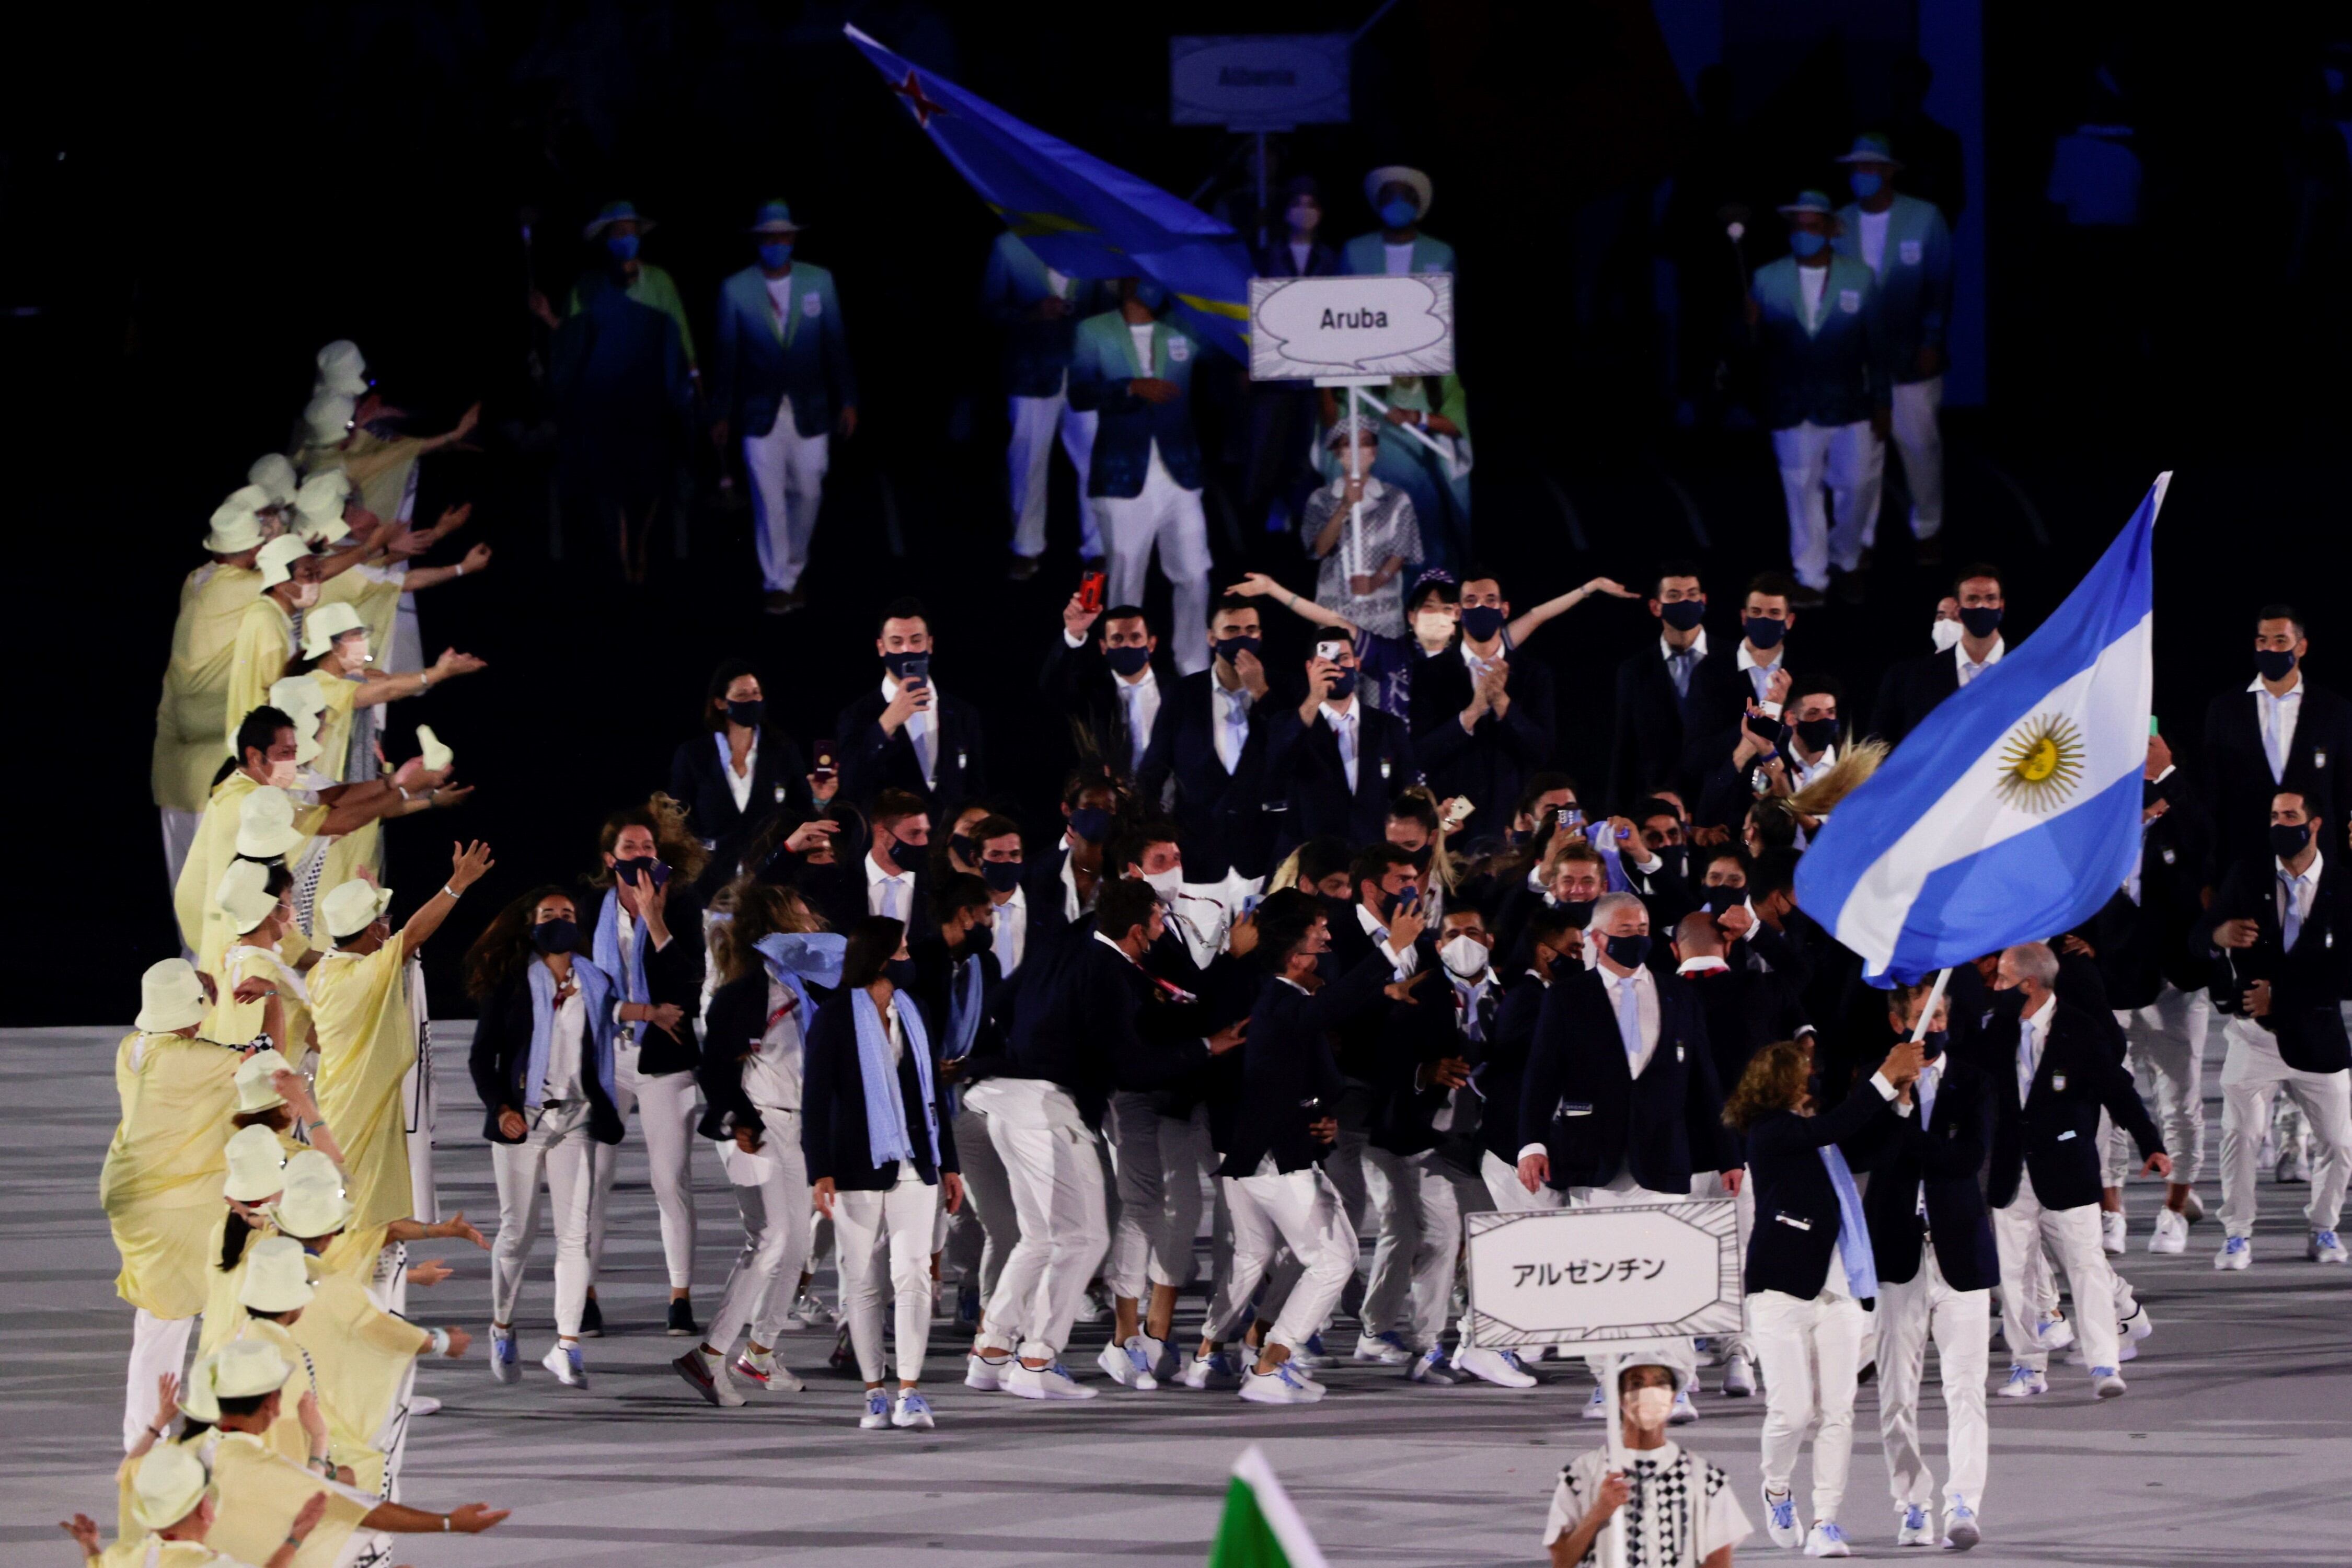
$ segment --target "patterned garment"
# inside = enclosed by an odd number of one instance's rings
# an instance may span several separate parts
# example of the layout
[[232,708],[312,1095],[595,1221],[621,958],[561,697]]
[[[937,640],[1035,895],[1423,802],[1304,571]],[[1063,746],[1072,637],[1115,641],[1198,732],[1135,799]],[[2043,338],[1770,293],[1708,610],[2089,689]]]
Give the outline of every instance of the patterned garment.
[[[1659,1448],[1631,1453],[1627,1474],[1631,1494],[1623,1510],[1626,1568],[1698,1568],[1716,1550],[1739,1542],[1752,1529],[1729,1489],[1726,1471],[1670,1442]],[[1582,1454],[1561,1469],[1544,1540],[1546,1547],[1572,1530],[1591,1506],[1609,1467],[1608,1450],[1601,1448]],[[1596,1566],[1601,1559],[1599,1536],[1580,1562]]]

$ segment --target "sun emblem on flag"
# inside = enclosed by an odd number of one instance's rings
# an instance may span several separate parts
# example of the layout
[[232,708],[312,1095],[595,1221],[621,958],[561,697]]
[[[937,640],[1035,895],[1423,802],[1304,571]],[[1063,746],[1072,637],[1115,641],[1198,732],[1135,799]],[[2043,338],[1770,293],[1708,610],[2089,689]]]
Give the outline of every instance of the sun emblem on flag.
[[2046,814],[2064,803],[2082,781],[2084,750],[2080,732],[2071,721],[2060,714],[2040,714],[2022,721],[2002,742],[1998,789],[2003,799],[2016,808],[2038,814]]

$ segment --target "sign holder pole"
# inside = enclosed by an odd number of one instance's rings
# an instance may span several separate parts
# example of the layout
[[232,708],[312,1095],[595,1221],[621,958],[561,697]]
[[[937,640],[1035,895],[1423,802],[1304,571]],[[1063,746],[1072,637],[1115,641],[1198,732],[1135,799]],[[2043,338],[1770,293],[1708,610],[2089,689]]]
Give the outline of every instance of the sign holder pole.
[[[1362,468],[1359,444],[1351,426],[1348,445],[1349,478],[1355,482],[1356,497],[1352,503],[1342,562],[1348,578],[1348,595],[1351,607],[1355,601],[1354,579],[1361,574],[1363,504],[1361,491]],[[1348,419],[1351,422],[1359,416],[1362,395],[1360,386],[1352,383],[1349,386]]]
[[[1445,450],[1418,426],[1411,424],[1396,426],[1419,442],[1442,459],[1447,456]],[[1363,393],[1363,399],[1383,416],[1389,413],[1390,406],[1370,393]]]
[[[1627,1470],[1629,1462],[1622,1437],[1621,1395],[1621,1368],[1612,1363],[1601,1373],[1605,1394],[1609,1469],[1623,1473]],[[1601,1535],[1600,1568],[1624,1568],[1626,1561],[1625,1509],[1622,1507],[1609,1519]]]

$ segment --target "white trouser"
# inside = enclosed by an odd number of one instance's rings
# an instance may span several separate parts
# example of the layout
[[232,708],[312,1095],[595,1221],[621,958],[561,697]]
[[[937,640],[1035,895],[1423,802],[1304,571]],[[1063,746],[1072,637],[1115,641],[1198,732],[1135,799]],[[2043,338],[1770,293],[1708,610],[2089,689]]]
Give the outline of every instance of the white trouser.
[[1023,1335],[1019,1353],[1027,1360],[1053,1360],[1066,1342],[1078,1305],[1108,1242],[1105,1173],[1099,1153],[1066,1091],[1041,1079],[992,1079],[969,1090],[966,1100],[986,1114],[991,1140],[1004,1167],[1020,1232],[985,1310],[978,1344],[994,1349],[1011,1348],[1014,1332]]
[[202,813],[159,806],[163,843],[170,888],[175,889],[202,819]]
[[744,1241],[707,1331],[705,1342],[723,1353],[731,1349],[736,1335],[749,1329],[752,1343],[772,1349],[810,1251],[812,1229],[810,1189],[800,1137],[801,1119],[796,1111],[760,1107],[765,1130],[758,1154],[745,1154],[730,1142],[719,1146],[720,1160],[733,1188],[744,1226]]
[[542,1178],[551,1203],[556,1237],[555,1314],[559,1336],[578,1336],[588,1287],[593,1283],[590,1236],[594,1189],[588,1103],[583,1100],[542,1114],[521,1143],[492,1142],[491,1156],[499,1205],[499,1225],[492,1249],[494,1322],[512,1325],[527,1256],[539,1233]]
[[[2193,1186],[2201,1173],[2205,1142],[2202,1068],[2212,1008],[2204,990],[2183,994],[2167,981],[2156,1001],[2144,1008],[2116,1010],[2114,1016],[2126,1033],[2135,1086],[2142,1100],[2153,1108],[2173,1168],[2169,1183]],[[2103,1185],[2120,1188],[2142,1163],[2128,1131],[2110,1126],[2103,1143]]]
[[744,436],[741,449],[753,500],[755,544],[766,590],[793,591],[806,565],[829,463],[830,433],[806,437],[798,435],[788,398],[779,406],[775,425],[766,436]]
[[[634,1107],[645,1141],[652,1186],[659,1212],[663,1250],[672,1289],[690,1287],[696,1230],[690,1169],[698,1088],[691,1071],[641,1076],[636,1068],[640,1047],[625,1041],[615,1046],[614,1109],[625,1123]],[[591,1268],[601,1270],[610,1198],[618,1164],[621,1144],[595,1144],[595,1195],[591,1231]]]
[[1203,1337],[1216,1343],[1236,1337],[1246,1326],[1252,1295],[1285,1246],[1301,1268],[1285,1296],[1265,1342],[1299,1350],[1329,1315],[1356,1265],[1358,1244],[1336,1188],[1318,1167],[1295,1172],[1220,1179],[1234,1239],[1232,1270],[1219,1281],[1203,1323]]
[[1206,639],[1192,633],[1206,623],[1212,561],[1201,491],[1181,489],[1164,467],[1155,449],[1141,489],[1134,498],[1091,498],[1108,552],[1108,605],[1142,605],[1153,548],[1172,591],[1172,625],[1185,630],[1174,638],[1174,659],[1180,674],[1196,673],[1209,667],[1210,649]]
[[1872,479],[1869,510],[1864,523],[1863,544],[1874,545],[1885,462],[1889,444],[1898,452],[1913,504],[1909,522],[1912,536],[1920,540],[1933,539],[1940,530],[1943,511],[1942,448],[1938,416],[1944,392],[1941,375],[1919,382],[1896,384],[1891,388],[1890,438],[1887,443],[1871,442],[1868,458]]
[[1883,1280],[1875,1306],[1880,1426],[1894,1502],[1898,1512],[1912,1505],[1933,1508],[1936,1489],[1921,1439],[1918,1410],[1927,1342],[1932,1335],[1937,1352],[1940,1388],[1947,1412],[1948,1480],[1943,1493],[1945,1507],[1964,1504],[1980,1513],[1988,1468],[1989,1433],[1985,1386],[1989,1356],[1990,1289],[1956,1290],[1943,1279],[1931,1241],[1925,1241],[1918,1273],[1901,1284]]
[[2255,1220],[2257,1154],[2273,1097],[2283,1090],[2301,1106],[2315,1146],[2306,1220],[2313,1230],[2336,1230],[2352,1173],[2352,1069],[2318,1073],[2300,1071],[2285,1065],[2272,1037],[2252,1020],[2232,1016],[2224,1022],[2225,1058],[2221,1076],[2222,1104],[2221,1145],[2223,1224],[2228,1236],[2252,1236]]
[[[1088,473],[1099,415],[1069,407],[1066,377],[1063,388],[1048,397],[1009,397],[1011,433],[1008,449],[1009,492],[1014,515],[1013,553],[1029,558],[1040,556],[1045,549],[1052,449],[1057,435],[1083,488]],[[1081,556],[1091,559],[1104,554],[1096,515],[1081,495]]]
[[987,1115],[964,1102],[952,1121],[965,1199],[950,1220],[950,1233],[941,1268],[957,1270],[962,1281],[975,1285],[983,1302],[993,1294],[1007,1258],[1019,1240],[1020,1230],[1007,1173],[989,1134]]
[[[1874,514],[1879,483],[1873,460],[1876,439],[1866,422],[1827,427],[1808,422],[1770,435],[1788,508],[1790,553],[1795,575],[1803,585],[1819,590],[1827,586],[1831,564],[1850,572],[1859,564],[1865,520]],[[1825,508],[1824,485],[1830,493]]]
[[1489,1151],[1483,1152],[1480,1173],[1496,1210],[1506,1213],[1545,1212],[1567,1207],[1566,1193],[1543,1184],[1533,1193],[1528,1192],[1519,1180],[1516,1168]]
[[2038,1346],[2036,1311],[2054,1302],[2054,1281],[2038,1259],[2045,1245],[2056,1267],[2065,1272],[2074,1304],[2072,1321],[2086,1366],[2114,1368],[2118,1365],[2118,1315],[2115,1299],[2115,1279],[2101,1245],[2100,1210],[2095,1203],[2055,1210],[2043,1207],[2034,1192],[2030,1173],[2021,1171],[2019,1190],[2008,1206],[1994,1209],[1991,1216],[2000,1260],[2004,1315],[2004,1334],[2013,1363],[2043,1372],[2049,1354]]
[[188,1346],[196,1318],[162,1319],[142,1309],[134,1309],[132,1344],[128,1363],[122,1432],[125,1451],[130,1450],[155,1420],[157,1413],[156,1393],[159,1378],[167,1374],[179,1378],[184,1373]]
[[1180,1288],[1190,1281],[1202,1205],[1202,1157],[1208,1145],[1205,1107],[1185,1121],[1159,1115],[1147,1093],[1122,1091],[1114,1095],[1106,1125],[1114,1161],[1118,1210],[1103,1280],[1116,1299],[1141,1300],[1147,1285]]
[[1854,1402],[1867,1313],[1851,1297],[1824,1294],[1807,1300],[1766,1289],[1746,1297],[1747,1335],[1764,1373],[1766,1409],[1761,1436],[1761,1465],[1764,1489],[1774,1493],[1790,1490],[1797,1458],[1810,1431],[1812,1440],[1811,1517],[1818,1522],[1838,1520],[1849,1471]]
[[837,1243],[841,1300],[863,1378],[869,1386],[883,1382],[886,1369],[881,1304],[882,1276],[886,1268],[894,1300],[897,1373],[902,1384],[919,1381],[928,1342],[932,1305],[929,1263],[940,1194],[939,1187],[923,1182],[911,1161],[900,1161],[898,1179],[888,1190],[837,1192],[834,1215]]
[[[2038,1243],[2030,1249],[2023,1274],[2023,1289],[2027,1304],[2034,1319],[2046,1320],[2060,1315],[2060,1295],[2047,1249]],[[2118,1327],[2119,1341],[2122,1324],[2137,1312],[2137,1305],[2133,1286],[2116,1268],[2102,1247],[2100,1257],[2106,1268],[2110,1303]]]

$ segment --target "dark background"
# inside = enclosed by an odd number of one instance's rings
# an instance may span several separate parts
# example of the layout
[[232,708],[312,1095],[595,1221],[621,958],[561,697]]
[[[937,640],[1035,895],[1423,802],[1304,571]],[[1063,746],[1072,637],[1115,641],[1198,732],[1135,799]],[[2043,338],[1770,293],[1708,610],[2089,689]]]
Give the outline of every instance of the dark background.
[[[435,558],[488,540],[495,568],[421,597],[428,656],[451,644],[488,658],[489,671],[392,710],[394,755],[425,718],[481,790],[463,811],[411,819],[388,834],[397,914],[442,877],[451,836],[489,837],[500,863],[429,956],[437,1008],[457,1012],[456,957],[507,894],[590,868],[597,821],[660,784],[718,658],[754,658],[780,717],[806,742],[873,679],[872,613],[901,591],[931,602],[942,686],[984,704],[997,789],[1036,807],[1067,764],[1066,736],[1029,697],[1076,573],[1069,478],[1056,471],[1053,554],[1034,583],[1005,582],[1002,406],[992,343],[973,303],[993,222],[838,32],[845,19],[1021,117],[1249,226],[1246,142],[1165,123],[1169,33],[1352,30],[1373,5],[1268,3],[1031,10],[901,4],[280,4],[137,15],[85,5],[19,10],[0,70],[0,367],[16,727],[7,1023],[85,1023],[128,1014],[141,966],[176,950],[147,779],[152,710],[176,594],[212,508],[287,431],[325,340],[355,338],[386,394],[431,433],[482,397],[481,451],[428,461],[417,516],[471,499],[475,521]],[[2334,679],[2335,584],[2345,565],[2348,170],[2319,68],[2339,46],[2291,12],[1994,2],[1983,15],[1988,405],[1947,414],[1948,559],[1990,556],[2008,570],[2012,644],[2064,595],[2163,467],[2178,474],[2158,532],[2158,714],[2186,756],[2210,696],[2251,679],[2245,639],[2256,604],[2292,595],[2313,616],[2316,679]],[[1691,104],[1645,4],[1407,0],[1355,49],[1355,122],[1276,139],[1276,169],[1324,178],[1334,241],[1369,226],[1354,185],[1373,163],[1413,162],[1436,183],[1428,226],[1463,254],[1463,363],[1478,443],[1475,531],[1520,606],[1603,573],[1636,581],[1667,553],[1702,561],[1727,647],[1741,578],[1787,559],[1780,489],[1761,432],[1678,426],[1655,301],[1664,184],[1704,150]],[[682,562],[656,548],[653,587],[625,595],[579,533],[553,559],[546,426],[524,290],[569,284],[587,215],[624,195],[658,221],[646,246],[705,323],[720,277],[744,264],[748,209],[779,194],[807,226],[801,254],[835,271],[861,382],[861,433],[836,455],[803,614],[761,616],[746,511],[719,508],[707,451]],[[1828,4],[1761,6],[1774,47],[1731,50],[1740,148],[1762,204],[1835,176],[1828,159],[1887,110],[1887,24],[1861,34]],[[2142,223],[2116,274],[2066,266],[2042,195],[2053,136],[2080,121],[2098,66],[2121,85],[2147,172]],[[1911,566],[1892,479],[1869,603],[1802,616],[1792,657],[1869,690],[1887,660],[1921,650],[1941,578]],[[1559,676],[1562,762],[1596,781],[1606,755],[1610,668],[1652,633],[1638,606],[1582,608],[1531,645]],[[1208,500],[1221,574],[1255,563],[1308,583],[1295,545],[1238,518],[1228,465]],[[1231,465],[1238,373],[1199,394],[1207,449]],[[2125,353],[2084,344],[2084,310],[2122,300],[2142,331]],[[1298,623],[1273,611],[1281,651],[1299,651]]]

